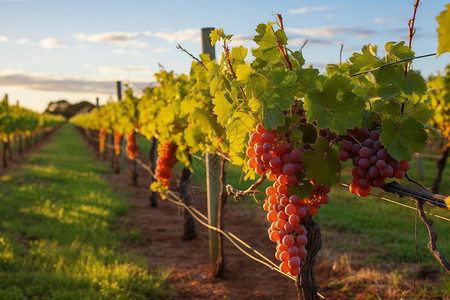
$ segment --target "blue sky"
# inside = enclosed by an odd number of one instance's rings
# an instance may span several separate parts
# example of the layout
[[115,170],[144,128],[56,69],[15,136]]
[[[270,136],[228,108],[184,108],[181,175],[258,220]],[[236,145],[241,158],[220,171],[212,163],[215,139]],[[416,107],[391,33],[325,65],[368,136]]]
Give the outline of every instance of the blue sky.
[[[340,44],[344,44],[343,61],[367,43],[378,45],[381,53],[385,42],[407,40],[408,30],[408,21],[412,16],[414,0],[408,0],[355,0],[349,1],[321,0],[223,1],[171,1],[63,0],[0,0],[0,96],[7,93],[11,102],[20,101],[20,105],[40,112],[45,109],[49,101],[64,99],[74,102],[84,99],[94,102],[97,96],[102,104],[115,95],[115,81],[120,80],[133,86],[138,91],[153,80],[153,74],[159,70],[159,64],[178,73],[188,73],[191,61],[187,55],[176,49],[177,42],[196,56],[201,52],[200,29],[204,27],[223,27],[226,33],[235,35],[235,45],[254,46],[252,39],[257,24],[275,20],[275,13],[282,14],[291,49],[296,50],[308,39],[303,52],[307,63],[322,70],[327,63],[338,63]],[[442,0],[422,0],[416,15],[416,35],[411,46],[418,56],[435,52],[437,47],[436,22],[435,18],[449,1]],[[443,70],[450,60],[448,53],[437,58],[433,57],[414,61],[413,68],[426,76]],[[216,47],[217,54],[222,50]]]

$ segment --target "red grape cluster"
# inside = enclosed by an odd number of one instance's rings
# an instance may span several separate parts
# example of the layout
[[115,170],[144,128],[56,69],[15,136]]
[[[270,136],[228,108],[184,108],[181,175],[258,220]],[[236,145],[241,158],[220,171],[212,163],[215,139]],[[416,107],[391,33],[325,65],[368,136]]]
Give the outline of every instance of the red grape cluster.
[[290,195],[287,188],[298,183],[298,175],[305,170],[301,161],[305,148],[297,149],[291,143],[287,143],[278,138],[275,131],[269,132],[263,128],[261,124],[257,124],[255,131],[250,132],[249,147],[247,151],[249,167],[254,168],[258,175],[267,174],[267,178],[275,183],[266,189],[266,199],[263,207],[267,212],[267,219],[272,223],[268,231],[269,239],[277,244],[276,258],[281,261],[280,271],[296,276],[300,271],[300,259],[306,256],[307,252],[304,247],[307,243],[306,230],[302,223],[307,215],[313,216],[322,203],[328,203],[329,199],[327,194],[331,189],[322,187],[315,187],[310,199],[303,199],[297,195]]
[[353,181],[349,188],[352,193],[357,194],[361,197],[369,195],[372,187],[382,187],[385,183],[386,178],[396,178],[400,179],[404,177],[406,172],[410,167],[410,163],[406,161],[398,161],[391,157],[379,140],[380,130],[369,130],[365,128],[361,128],[350,131],[357,140],[353,143],[349,140],[344,141],[341,146],[341,150],[339,153],[339,159],[342,161],[352,160],[354,167],[352,171]]
[[177,161],[175,154],[176,150],[178,146],[170,141],[165,141],[167,142],[161,143],[158,147],[158,155],[157,164],[155,172],[155,177],[158,182],[160,182],[167,190],[170,186],[170,180],[172,176],[172,170]]
[[[132,132],[127,135],[127,144],[126,149],[128,158],[132,161],[134,161],[135,157],[135,156],[139,155],[137,143],[137,141],[135,138],[135,134],[136,133]],[[136,146],[135,144],[136,142]]]
[[121,146],[122,134],[117,131],[114,131],[114,137],[113,135],[114,141],[114,145],[115,155],[118,156],[120,155],[121,151]]

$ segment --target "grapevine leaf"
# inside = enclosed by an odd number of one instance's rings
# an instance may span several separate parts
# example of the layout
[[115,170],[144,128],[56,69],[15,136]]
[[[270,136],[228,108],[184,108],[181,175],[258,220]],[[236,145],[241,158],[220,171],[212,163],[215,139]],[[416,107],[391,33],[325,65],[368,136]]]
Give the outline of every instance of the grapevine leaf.
[[303,144],[303,132],[299,130],[294,130],[290,133],[289,138],[289,140],[293,143],[296,148],[300,148]]
[[378,70],[375,74],[376,80],[379,86],[379,96],[386,100],[391,99],[395,97],[401,93],[408,95],[412,95],[413,93],[417,95],[423,95],[426,93],[427,89],[426,81],[423,78],[417,71],[409,71],[405,78],[404,72],[404,68],[400,66],[389,66],[391,67]]
[[309,180],[301,180],[300,183],[289,187],[288,190],[290,195],[297,195],[301,197],[302,198],[309,198],[311,197],[311,193],[314,188],[314,187],[310,182]]
[[297,130],[302,132],[302,134],[303,142],[309,144],[314,144],[317,140],[318,134],[315,126],[311,124],[306,124],[300,123],[302,124],[298,124],[298,126]]
[[248,136],[248,132],[252,131],[257,121],[252,117],[253,116],[243,112],[236,112],[233,114],[233,118],[227,126],[227,137],[230,142],[230,150],[233,163],[239,165],[244,163],[245,152],[246,144],[247,146],[246,140]]
[[212,31],[211,30],[210,37],[211,41],[211,45],[214,46],[216,42],[220,40],[221,36],[220,33],[220,29],[216,29]]
[[407,46],[405,46],[405,43],[406,42],[402,41],[397,43],[395,42],[389,42],[385,44],[386,55],[385,59],[386,63],[393,62],[400,60],[409,58],[414,57],[414,52]]
[[376,56],[377,50],[377,46],[373,46],[369,44],[362,48],[362,53],[355,53],[348,59],[352,64],[350,68],[350,73],[354,73],[370,69],[381,65],[384,63]]
[[411,160],[411,156],[413,152],[417,152],[423,149],[425,145],[428,136],[424,128],[423,124],[412,117],[409,117],[401,122],[390,118],[386,118],[382,121],[380,140],[391,156],[397,160]]
[[254,73],[254,71],[249,64],[240,64],[236,70],[236,80],[240,82],[242,81],[243,82],[250,80],[250,76]]
[[306,170],[306,174],[309,179],[315,179],[316,185],[322,184],[326,186],[332,186],[338,183],[340,179],[341,164],[338,155],[338,151],[333,148],[325,138],[319,137],[316,143],[312,145],[313,150],[308,150],[303,153],[302,163]]
[[350,79],[341,75],[335,74],[326,80],[322,90],[315,89],[308,93],[305,98],[304,106],[308,120],[311,123],[317,120],[317,124],[319,128],[328,128],[332,131],[338,134],[345,134],[347,130],[361,123],[361,112],[365,106],[364,101],[351,92],[353,87]]
[[238,46],[240,47],[236,47],[232,48],[231,52],[231,56],[233,59],[233,64],[235,65],[239,65],[243,64],[248,52],[248,49],[242,46]]
[[275,35],[279,44],[285,46],[283,45],[287,45],[287,41],[288,39],[286,35],[284,30],[280,29],[278,29],[275,33]]
[[[261,38],[261,32],[257,39],[254,39],[257,43],[259,47],[254,49],[252,49],[252,53],[255,57],[260,59],[269,63],[275,63],[277,60],[279,55],[279,51],[278,47],[276,43],[275,36],[272,26],[270,23],[266,25],[265,30]],[[260,29],[259,25],[257,29]]]
[[438,35],[438,43],[437,54],[438,56],[446,52],[450,52],[450,3],[446,5],[446,10],[442,11],[438,17],[436,19],[439,25],[436,31],[437,31]]
[[215,97],[212,101],[213,101],[214,106],[213,111],[217,116],[217,120],[223,127],[227,123],[231,115],[233,114],[237,107],[236,103],[228,101],[226,96],[222,93],[217,93]]

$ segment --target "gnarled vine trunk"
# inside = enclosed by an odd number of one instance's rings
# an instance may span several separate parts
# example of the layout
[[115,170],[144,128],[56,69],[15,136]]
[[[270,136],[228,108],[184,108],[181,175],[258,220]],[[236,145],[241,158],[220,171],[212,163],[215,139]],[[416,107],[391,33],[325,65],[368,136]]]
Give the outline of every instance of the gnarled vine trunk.
[[[226,188],[226,161],[223,157],[221,160],[220,179],[221,187],[220,198],[218,210],[218,228],[224,230],[223,217],[223,209],[227,201],[228,195]],[[225,268],[225,259],[223,243],[223,236],[219,232],[218,239],[219,246],[218,249],[218,257],[214,266],[213,272],[213,276],[216,277],[222,278],[224,274]]]
[[297,276],[296,284],[298,295],[298,300],[311,300],[322,299],[318,293],[317,284],[315,280],[314,273],[314,266],[316,257],[321,247],[322,243],[320,229],[319,225],[310,217],[308,217],[307,221],[303,224],[307,231],[308,242],[305,247],[307,251],[307,256],[302,260],[300,268],[300,272]]
[[[184,233],[181,240],[191,240],[197,237],[197,233],[196,227],[193,216],[190,214],[188,210],[184,209]],[[188,184],[191,173],[190,169],[188,167],[184,167],[181,174],[179,186],[179,190],[180,196],[183,202],[187,205],[189,205],[189,196],[187,191],[188,187]]]

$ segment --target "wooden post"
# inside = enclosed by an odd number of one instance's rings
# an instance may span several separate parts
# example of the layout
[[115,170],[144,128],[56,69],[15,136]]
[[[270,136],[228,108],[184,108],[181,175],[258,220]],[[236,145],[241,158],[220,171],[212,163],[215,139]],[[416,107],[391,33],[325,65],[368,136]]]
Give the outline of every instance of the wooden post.
[[216,28],[210,27],[206,28],[202,28],[201,30],[202,42],[202,53],[205,54],[209,54],[211,59],[215,59],[215,46],[212,46],[211,44],[211,40],[209,36],[209,34]]
[[118,100],[122,100],[122,85],[121,81],[116,81],[116,85],[117,95]]
[[[206,177],[207,199],[208,220],[210,225],[216,227],[218,226],[218,213],[220,197],[220,160],[217,155],[206,153],[205,157],[206,163]],[[214,266],[217,262],[219,251],[219,245],[218,232],[214,230],[210,229],[209,234],[210,264]],[[201,28],[202,46],[202,54],[209,54],[211,59],[215,59],[215,47],[211,45],[211,40],[209,36],[210,32],[215,28]]]
[[99,109],[100,108],[99,103],[99,97],[96,97],[96,108]]

